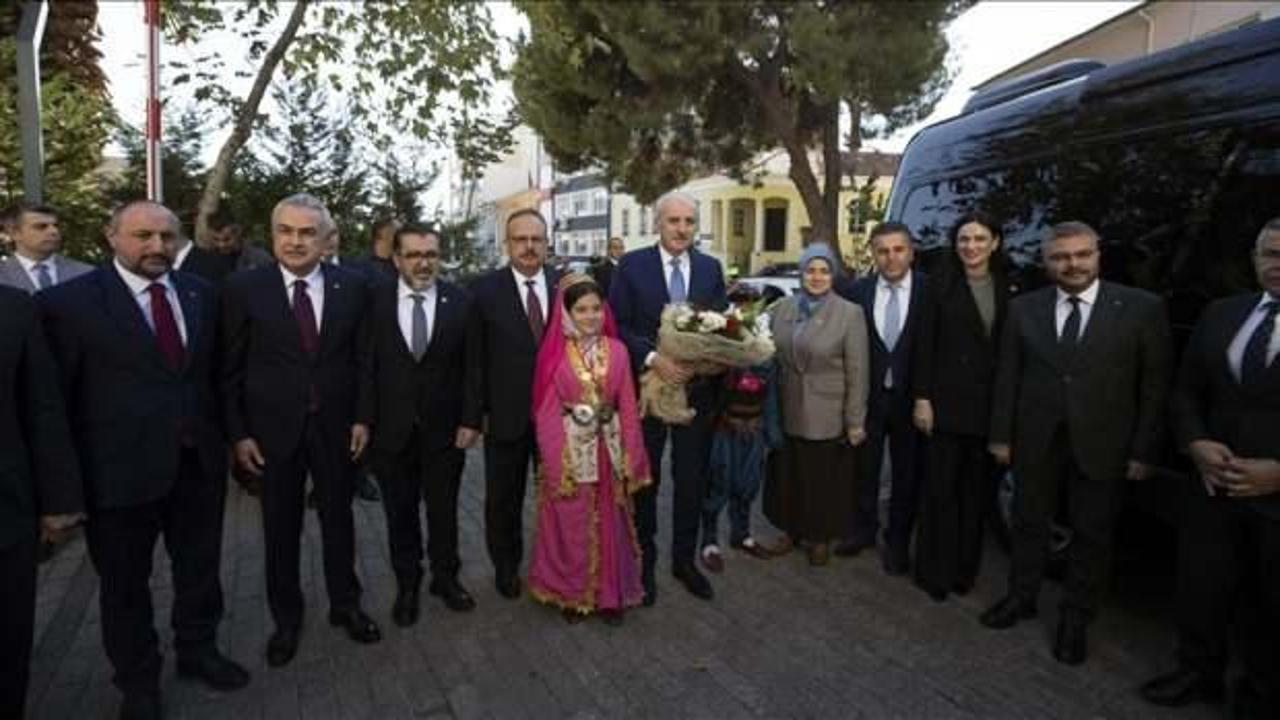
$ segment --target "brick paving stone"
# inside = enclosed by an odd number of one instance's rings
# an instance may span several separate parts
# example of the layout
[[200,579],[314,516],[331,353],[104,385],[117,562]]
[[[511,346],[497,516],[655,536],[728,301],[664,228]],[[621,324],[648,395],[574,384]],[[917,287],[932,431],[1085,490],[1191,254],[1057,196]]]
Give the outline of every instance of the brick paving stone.
[[[669,576],[670,483],[660,493],[658,605],[630,612],[621,628],[590,621],[569,627],[556,612],[527,598],[512,602],[496,594],[484,542],[482,454],[471,451],[460,497],[462,581],[479,602],[475,612],[457,615],[424,593],[421,620],[412,628],[399,628],[389,620],[395,589],[381,504],[354,501],[364,608],[383,628],[383,642],[362,647],[328,624],[318,524],[310,511],[304,526],[302,579],[307,606],[299,655],[287,668],[267,669],[263,652],[272,624],[265,602],[260,505],[233,484],[227,496],[222,571],[226,612],[219,645],[254,675],[249,688],[225,695],[175,678],[167,614],[173,598],[166,553],[158,547],[152,585],[165,664],[162,685],[168,718],[175,720],[475,719],[612,718],[1088,718],[1201,720],[1217,714],[1204,705],[1168,713],[1144,704],[1134,690],[1141,681],[1170,664],[1174,642],[1166,601],[1151,609],[1126,597],[1105,611],[1091,632],[1091,660],[1081,668],[1062,667],[1048,653],[1056,618],[1057,588],[1047,586],[1039,619],[1000,633],[980,628],[976,617],[1002,594],[1008,559],[996,549],[989,554],[980,583],[970,596],[935,604],[904,579],[885,577],[873,553],[811,569],[800,552],[765,562],[728,550],[726,572],[711,578],[718,596],[710,604],[693,598]],[[73,539],[41,567],[30,705],[33,720],[113,718],[120,702],[101,646],[96,577],[81,537]],[[775,534],[757,511],[752,519],[759,538]],[[531,536],[534,523],[532,485],[524,521]]]

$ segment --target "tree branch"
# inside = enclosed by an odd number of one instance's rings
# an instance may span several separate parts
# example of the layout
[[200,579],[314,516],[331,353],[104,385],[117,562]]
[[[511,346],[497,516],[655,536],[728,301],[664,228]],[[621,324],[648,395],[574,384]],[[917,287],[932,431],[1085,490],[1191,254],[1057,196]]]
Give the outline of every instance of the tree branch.
[[220,150],[216,161],[210,171],[200,200],[195,229],[197,245],[208,246],[208,221],[220,204],[220,196],[228,178],[234,158],[249,138],[258,109],[276,68],[293,42],[304,19],[307,10],[313,0],[298,0],[281,34],[264,57],[251,90],[244,103],[239,109],[232,132]]

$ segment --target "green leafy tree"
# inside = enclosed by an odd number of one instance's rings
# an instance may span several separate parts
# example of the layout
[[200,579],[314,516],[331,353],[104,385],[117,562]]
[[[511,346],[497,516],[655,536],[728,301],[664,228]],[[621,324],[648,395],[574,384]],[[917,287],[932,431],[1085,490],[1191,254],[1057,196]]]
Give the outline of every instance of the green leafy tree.
[[759,153],[781,147],[789,157],[791,177],[808,211],[815,238],[833,240],[842,178],[840,120],[843,114],[852,124],[844,149],[855,153],[864,138],[893,131],[928,115],[948,85],[946,24],[971,3],[967,0],[925,0],[917,2],[839,2],[823,0],[669,3],[650,0],[623,3],[604,0],[517,0],[530,21],[531,35],[520,42],[513,77],[519,110],[560,165],[569,170],[598,166],[643,203],[701,173],[723,171],[745,182]]
[[264,126],[258,141],[250,149],[262,156],[267,171],[262,183],[276,192],[269,198],[272,203],[289,194],[305,191],[315,195],[326,204],[338,226],[344,253],[358,246],[369,216],[368,172],[360,152],[350,110],[333,105],[324,88],[309,81],[279,83],[272,94],[278,111]]
[[[98,61],[101,55],[93,45],[98,37],[96,30],[97,4],[93,1],[51,3],[40,55],[42,122],[44,146],[44,201],[60,209],[64,253],[91,260],[103,256],[102,230],[107,214],[107,201],[100,172],[102,154],[115,120]],[[19,124],[15,33],[21,7],[19,3],[6,3],[0,10],[0,205],[9,205],[23,198],[21,135]]]
[[217,210],[237,154],[260,125],[259,106],[278,69],[291,79],[323,83],[352,97],[352,110],[365,135],[381,137],[380,150],[388,149],[393,138],[407,134],[425,141],[451,144],[463,154],[504,151],[511,141],[504,121],[447,122],[444,117],[455,111],[472,118],[483,118],[488,111],[492,84],[503,75],[490,10],[483,2],[379,2],[351,3],[298,0],[284,17],[285,5],[277,0],[250,0],[234,4],[205,0],[176,0],[165,4],[166,33],[171,42],[194,45],[209,34],[231,29],[251,41],[247,61],[235,71],[254,80],[250,92],[242,98],[228,91],[223,81],[228,59],[215,52],[199,55],[192,66],[175,67],[174,84],[193,83],[195,98],[213,109],[225,109],[232,131],[211,168],[202,197],[197,233],[203,239],[208,217]]

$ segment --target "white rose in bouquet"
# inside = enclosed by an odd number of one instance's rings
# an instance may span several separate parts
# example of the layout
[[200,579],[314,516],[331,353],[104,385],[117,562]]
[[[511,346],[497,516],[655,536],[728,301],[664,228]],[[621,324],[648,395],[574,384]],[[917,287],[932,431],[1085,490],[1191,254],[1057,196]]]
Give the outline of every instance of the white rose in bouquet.
[[699,318],[699,330],[704,333],[710,333],[724,329],[727,325],[727,321],[724,316],[714,312],[704,311]]

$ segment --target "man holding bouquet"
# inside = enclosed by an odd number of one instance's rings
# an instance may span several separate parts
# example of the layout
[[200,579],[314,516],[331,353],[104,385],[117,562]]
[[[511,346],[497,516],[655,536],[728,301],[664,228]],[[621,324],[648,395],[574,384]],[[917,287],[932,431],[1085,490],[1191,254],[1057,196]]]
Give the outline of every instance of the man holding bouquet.
[[622,339],[627,345],[636,373],[653,372],[668,383],[687,385],[689,405],[697,412],[688,425],[674,425],[650,416],[643,420],[645,443],[656,482],[636,494],[636,528],[643,555],[644,604],[650,606],[656,601],[655,568],[656,498],[663,452],[669,436],[672,444],[673,514],[672,543],[672,574],[696,597],[711,600],[714,589],[696,567],[695,557],[706,471],[708,465],[716,384],[704,377],[695,377],[692,367],[656,352],[661,313],[668,303],[688,303],[694,306],[722,310],[728,305],[721,263],[692,247],[697,225],[696,201],[687,194],[672,191],[655,203],[655,224],[660,240],[656,246],[630,252],[621,259],[613,274],[609,298]]

